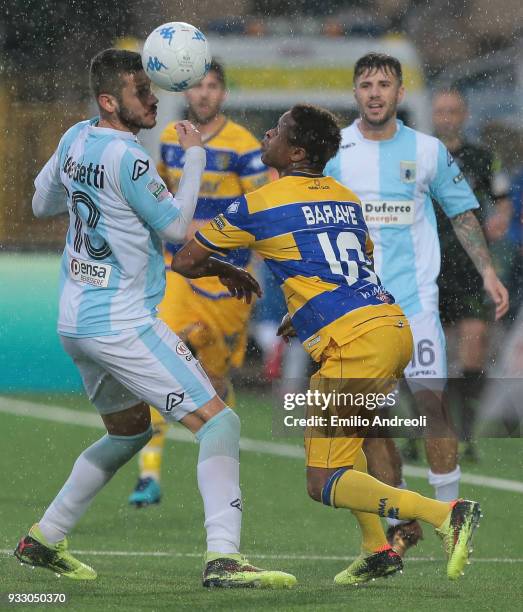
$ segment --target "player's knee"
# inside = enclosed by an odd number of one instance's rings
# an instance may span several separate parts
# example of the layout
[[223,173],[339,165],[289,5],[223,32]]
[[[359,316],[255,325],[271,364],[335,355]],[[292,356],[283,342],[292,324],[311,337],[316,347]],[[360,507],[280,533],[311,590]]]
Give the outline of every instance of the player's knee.
[[310,498],[311,498],[315,501],[320,502],[322,501],[322,486],[318,482],[312,481],[308,479],[307,482],[307,492]]
[[150,424],[147,430],[136,435],[128,436],[123,436],[107,434],[84,451],[83,455],[85,459],[95,465],[100,469],[108,473],[114,473],[142,449],[150,440],[153,433],[152,427]]
[[318,502],[322,502],[322,492],[329,479],[330,472],[326,469],[318,468],[308,468],[307,473],[307,492],[310,498]]
[[353,467],[342,467],[335,469],[325,469],[309,468],[307,476],[307,492],[312,499],[326,505],[333,506],[333,491],[338,480],[348,470]]

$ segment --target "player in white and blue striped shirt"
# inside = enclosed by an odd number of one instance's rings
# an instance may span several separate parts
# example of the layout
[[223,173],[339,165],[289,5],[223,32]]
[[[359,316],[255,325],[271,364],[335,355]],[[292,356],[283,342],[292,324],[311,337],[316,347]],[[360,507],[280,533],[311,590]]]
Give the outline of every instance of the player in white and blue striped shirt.
[[[79,456],[66,483],[37,524],[20,541],[14,553],[21,562],[44,567],[75,580],[95,580],[97,572],[68,553],[66,537],[97,494],[123,464],[132,458],[152,437],[149,405],[155,406],[167,420],[178,421],[194,433],[200,445],[197,474],[204,505],[207,549],[203,586],[259,586],[284,587],[295,583],[293,575],[253,568],[239,552],[242,509],[239,481],[239,448],[240,424],[237,415],[220,400],[201,366],[178,336],[156,317],[157,307],[164,294],[165,280],[162,240],[182,241],[194,213],[206,158],[200,134],[188,121],[177,123],[178,136],[185,151],[184,172],[175,198],[168,192],[152,161],[137,139],[138,130],[155,126],[157,98],[153,94],[138,53],[109,49],[98,54],[91,63],[91,87],[99,107],[100,117],[78,123],[65,133],[55,153],[36,178],[33,210],[37,218],[69,212],[70,224],[62,259],[58,331],[64,347],[80,371],[87,394],[100,414],[108,433]],[[257,282],[246,272],[222,261],[209,265],[209,276],[219,276],[228,271],[228,286],[233,292],[237,284],[259,293]]]
[[[444,335],[439,318],[438,289],[436,282],[440,267],[440,251],[433,200],[437,202],[451,219],[455,232],[483,278],[485,289],[495,304],[497,317],[502,317],[508,307],[508,294],[495,273],[481,229],[472,211],[478,203],[459,168],[442,143],[433,137],[408,128],[397,117],[397,108],[404,95],[401,64],[396,58],[372,52],[357,61],[354,71],[354,93],[361,117],[342,131],[342,141],[338,154],[326,165],[325,172],[351,188],[361,199],[365,217],[374,245],[375,268],[382,283],[394,296],[408,317],[414,337],[414,357],[404,372],[422,413],[427,415],[434,425],[441,424],[437,437],[425,439],[429,467],[429,482],[434,486],[436,499],[449,501],[458,497],[460,472],[457,462],[457,440],[453,431],[444,425],[443,390],[447,373]],[[392,441],[368,440],[369,470],[390,484],[401,485],[400,463],[393,459],[388,466],[383,458],[395,456]]]

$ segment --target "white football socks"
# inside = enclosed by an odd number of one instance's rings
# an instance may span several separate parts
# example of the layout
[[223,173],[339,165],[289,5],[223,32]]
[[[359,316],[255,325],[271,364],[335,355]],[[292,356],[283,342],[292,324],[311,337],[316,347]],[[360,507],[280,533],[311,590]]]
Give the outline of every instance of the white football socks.
[[37,525],[48,542],[53,544],[63,539],[83,515],[96,495],[112,477],[116,471],[137,453],[150,439],[152,435],[152,427],[146,431],[134,436],[115,436],[107,434],[84,451],[78,458],[75,463],[68,479]]
[[238,553],[240,544],[242,509],[241,493],[239,485],[239,455],[240,421],[237,415],[227,407],[211,419],[197,432],[196,437],[200,444],[197,472],[198,485],[204,503],[205,523],[207,534],[207,551],[226,554]]
[[78,458],[75,463],[68,479],[41,519],[38,524],[43,535],[49,543],[54,544],[63,539],[83,515],[95,496],[112,477],[114,473],[106,473],[87,460],[82,453]]
[[435,495],[435,499],[439,501],[449,502],[459,498],[459,486],[461,475],[460,465],[458,465],[453,471],[443,474],[435,474],[429,468],[428,475],[428,482],[434,487]]

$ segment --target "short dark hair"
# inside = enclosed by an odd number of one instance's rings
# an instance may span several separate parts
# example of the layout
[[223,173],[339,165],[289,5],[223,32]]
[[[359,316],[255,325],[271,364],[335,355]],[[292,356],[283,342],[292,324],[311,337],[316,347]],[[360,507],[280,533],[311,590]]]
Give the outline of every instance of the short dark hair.
[[341,136],[339,124],[335,115],[322,107],[306,104],[297,104],[290,109],[290,114],[295,124],[289,132],[288,140],[290,144],[301,147],[306,151],[308,161],[314,166],[323,169],[328,161],[337,153],[341,140]]
[[226,79],[225,70],[223,65],[220,61],[215,58],[214,57],[211,61],[209,69],[207,73],[214,72],[218,80],[224,89],[226,88]]
[[464,106],[468,108],[468,103],[466,98],[464,94],[461,90],[454,86],[447,87],[443,87],[434,91],[432,95],[432,100],[441,95],[451,95],[455,96],[460,99]]
[[119,98],[123,84],[122,77],[125,74],[133,74],[143,70],[141,58],[140,54],[135,52],[110,48],[102,51],[91,59],[90,72],[90,88],[96,99],[102,93],[114,95],[115,97]]
[[382,53],[370,52],[357,60],[354,69],[353,81],[356,82],[356,79],[368,70],[372,71],[383,70],[396,76],[401,84],[403,80],[402,67],[398,59],[392,56]]

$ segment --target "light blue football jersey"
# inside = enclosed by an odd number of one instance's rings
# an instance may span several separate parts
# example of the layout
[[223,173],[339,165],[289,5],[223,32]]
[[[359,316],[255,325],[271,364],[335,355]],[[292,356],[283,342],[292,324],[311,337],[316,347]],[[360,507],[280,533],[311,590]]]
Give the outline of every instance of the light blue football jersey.
[[332,176],[355,192],[361,200],[365,219],[374,245],[375,269],[384,287],[393,294],[408,317],[423,311],[439,311],[437,281],[440,269],[440,249],[433,200],[437,201],[447,215],[452,217],[479,206],[477,200],[449,152],[438,139],[406,127],[399,119],[396,132],[392,140],[376,141],[365,139],[356,122],[342,130],[342,141],[338,153],[326,166],[324,174]]
[[64,134],[57,149],[35,180],[35,189],[50,192],[63,188],[70,220],[61,267],[58,333],[73,337],[92,337],[112,334],[152,322],[165,290],[165,274],[161,240],[158,234],[179,216],[178,206],[157,172],[153,161],[131,132],[96,127],[97,119],[77,123]]

